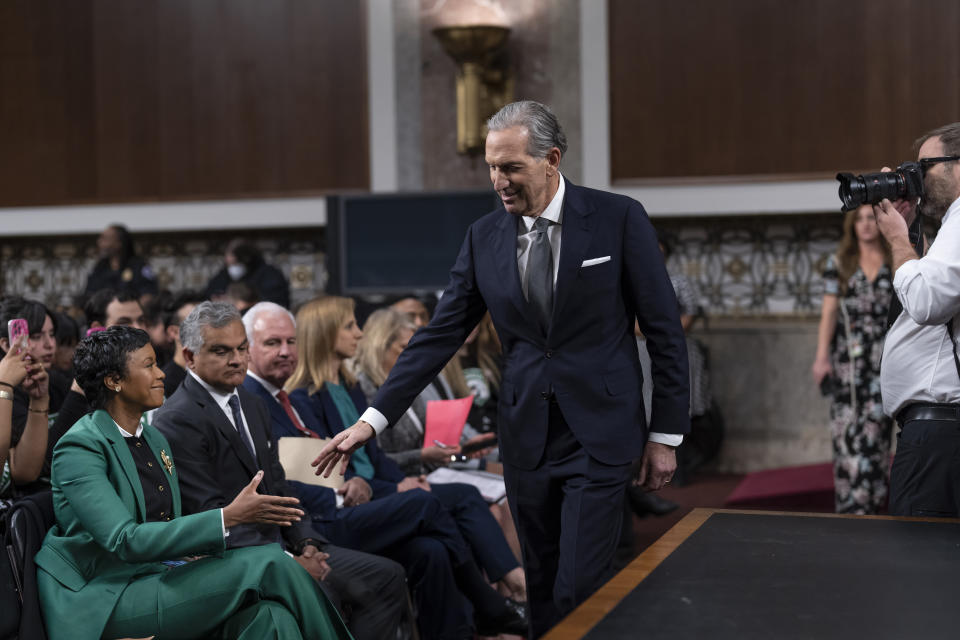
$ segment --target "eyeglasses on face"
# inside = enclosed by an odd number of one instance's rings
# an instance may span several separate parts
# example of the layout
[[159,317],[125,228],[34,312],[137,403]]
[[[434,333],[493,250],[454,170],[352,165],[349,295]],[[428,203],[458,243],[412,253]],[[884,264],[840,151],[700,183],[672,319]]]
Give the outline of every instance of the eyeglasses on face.
[[956,155],[948,156],[926,158],[920,159],[918,162],[924,175],[931,167],[937,164],[945,162],[950,162],[960,160],[960,156]]

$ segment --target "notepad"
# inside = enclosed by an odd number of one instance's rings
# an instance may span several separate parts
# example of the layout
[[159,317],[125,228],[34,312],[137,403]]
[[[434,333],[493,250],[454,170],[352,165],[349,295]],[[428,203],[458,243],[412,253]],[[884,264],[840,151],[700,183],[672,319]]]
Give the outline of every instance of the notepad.
[[328,478],[315,475],[316,468],[309,464],[317,458],[325,444],[329,442],[329,438],[289,437],[281,437],[278,441],[278,455],[287,480],[299,481],[305,484],[316,485],[337,489],[344,484],[344,476],[340,472],[340,463],[338,463]]
[[435,400],[427,402],[424,446],[433,446],[438,442],[450,447],[458,446],[473,400],[472,395],[465,398],[452,400]]

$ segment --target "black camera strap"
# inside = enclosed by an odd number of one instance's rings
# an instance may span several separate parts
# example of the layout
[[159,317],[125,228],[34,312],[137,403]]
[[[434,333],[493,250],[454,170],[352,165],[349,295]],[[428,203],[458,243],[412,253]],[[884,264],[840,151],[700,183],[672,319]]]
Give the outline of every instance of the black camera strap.
[[[918,205],[917,210],[917,214],[909,229],[909,235],[912,242],[916,254],[919,258],[923,256],[923,245],[924,239],[922,231],[923,227],[922,219],[923,215]],[[886,330],[890,329],[903,310],[902,304],[894,289],[891,286],[891,299],[888,311]],[[960,364],[958,364],[958,374],[960,374]],[[953,350],[956,358],[956,349]]]

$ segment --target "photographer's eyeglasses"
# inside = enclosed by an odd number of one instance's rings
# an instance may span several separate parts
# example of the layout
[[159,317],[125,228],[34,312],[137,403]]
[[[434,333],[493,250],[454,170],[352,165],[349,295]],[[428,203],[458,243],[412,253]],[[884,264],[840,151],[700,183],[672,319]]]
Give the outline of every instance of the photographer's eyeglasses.
[[924,175],[932,166],[940,163],[960,160],[960,156],[955,155],[949,156],[926,158],[920,159],[918,162]]

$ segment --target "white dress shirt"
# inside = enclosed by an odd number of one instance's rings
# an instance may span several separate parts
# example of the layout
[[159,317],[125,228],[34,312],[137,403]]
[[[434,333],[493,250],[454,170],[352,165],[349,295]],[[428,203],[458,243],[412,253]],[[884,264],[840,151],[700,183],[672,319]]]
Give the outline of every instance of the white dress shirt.
[[957,319],[960,312],[960,198],[951,204],[943,219],[941,228],[925,256],[905,262],[896,272],[893,279],[894,289],[903,305],[904,310],[887,333],[881,364],[881,388],[884,412],[893,417],[908,404],[917,402],[934,403],[960,403],[960,380],[953,356],[953,348],[946,326],[947,321],[952,323],[955,336],[960,336]]
[[[559,267],[565,184],[563,176],[558,173],[559,183],[557,191],[540,216],[552,221],[547,231],[553,257],[553,278],[555,287]],[[529,250],[534,238],[533,226],[537,217],[531,216],[521,216],[521,224],[525,225],[527,233],[517,235],[517,258],[521,285],[525,299],[527,294],[524,276],[529,258]],[[378,435],[388,426],[387,419],[375,408],[369,406],[360,418],[372,426]],[[667,434],[651,432],[647,440],[676,447],[683,442],[682,434]]]
[[[235,388],[229,393],[225,394],[210,385],[205,381],[195,374],[192,370],[188,369],[187,373],[191,376],[211,395],[226,417],[232,426],[236,429],[232,410],[228,404],[231,397],[235,396],[239,397]],[[253,446],[254,441],[250,432],[248,421],[243,411],[242,404],[240,404],[240,411],[244,424],[244,432],[248,442]]]

